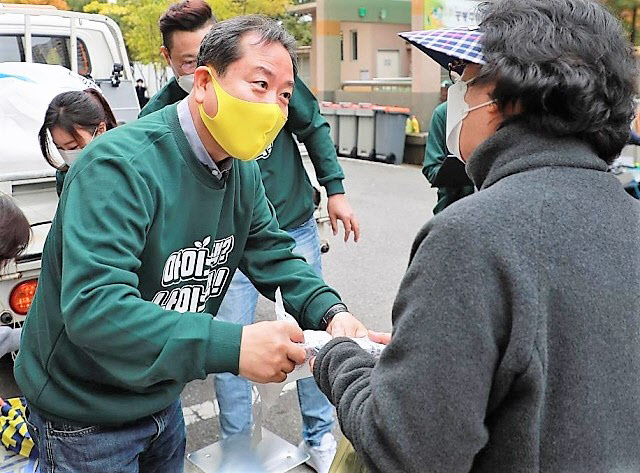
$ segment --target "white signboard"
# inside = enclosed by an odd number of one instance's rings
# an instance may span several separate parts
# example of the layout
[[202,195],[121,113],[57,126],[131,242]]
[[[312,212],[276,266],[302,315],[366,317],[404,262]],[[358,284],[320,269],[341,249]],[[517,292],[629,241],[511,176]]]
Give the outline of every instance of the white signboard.
[[424,0],[424,29],[433,29],[449,27],[469,26],[478,24],[476,15],[477,8],[481,1],[469,0]]

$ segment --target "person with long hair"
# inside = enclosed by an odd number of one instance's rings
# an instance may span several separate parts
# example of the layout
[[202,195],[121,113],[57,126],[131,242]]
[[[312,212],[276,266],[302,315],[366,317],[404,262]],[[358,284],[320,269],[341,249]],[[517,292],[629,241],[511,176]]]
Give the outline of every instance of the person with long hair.
[[[57,169],[57,191],[60,196],[65,173],[71,164],[75,161],[82,149],[86,146],[97,136],[117,126],[116,120],[108,103],[101,93],[95,89],[90,88],[80,91],[70,91],[61,93],[54,97],[47,109],[43,124],[38,134],[41,151],[46,161],[53,167]],[[63,164],[57,163],[53,156],[50,146],[52,140],[63,160]]]

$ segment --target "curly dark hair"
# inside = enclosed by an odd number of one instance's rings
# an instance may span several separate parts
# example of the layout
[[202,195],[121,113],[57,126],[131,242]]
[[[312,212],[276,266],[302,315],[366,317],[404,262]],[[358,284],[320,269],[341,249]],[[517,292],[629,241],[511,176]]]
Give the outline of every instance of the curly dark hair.
[[618,20],[603,6],[594,0],[497,0],[482,4],[479,9],[481,20],[480,27],[484,34],[483,51],[486,61],[476,79],[481,82],[495,82],[493,96],[501,110],[510,105],[519,106],[520,113],[505,122],[519,121],[532,129],[546,132],[556,136],[575,137],[591,145],[601,159],[609,163],[618,156],[629,137],[633,110],[634,78],[636,70],[630,45]]

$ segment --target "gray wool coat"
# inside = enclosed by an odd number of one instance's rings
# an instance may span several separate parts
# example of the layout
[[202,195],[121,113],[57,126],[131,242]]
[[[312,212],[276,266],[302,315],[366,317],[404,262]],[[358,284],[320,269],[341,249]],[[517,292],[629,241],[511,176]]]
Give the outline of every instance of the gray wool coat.
[[325,347],[316,360],[314,375],[324,393],[336,406],[342,429],[372,472],[575,473],[640,472],[640,202],[629,197],[613,175],[606,173],[606,165],[585,142],[534,134],[517,125],[508,125],[484,142],[469,160],[467,171],[481,191],[456,203],[429,221],[418,235],[413,246],[410,263],[393,307],[393,339],[378,363],[352,342],[338,338]]

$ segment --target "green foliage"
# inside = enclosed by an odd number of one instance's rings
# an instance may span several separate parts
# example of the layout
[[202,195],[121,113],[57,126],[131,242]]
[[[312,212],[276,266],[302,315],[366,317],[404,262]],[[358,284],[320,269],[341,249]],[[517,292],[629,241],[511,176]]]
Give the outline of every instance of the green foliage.
[[[162,58],[159,51],[161,43],[161,37],[158,27],[158,19],[173,1],[169,0],[120,0],[116,3],[107,3],[97,0],[93,0],[88,3],[84,0],[69,0],[75,4],[85,3],[82,7],[83,11],[90,13],[99,13],[109,16],[117,22],[122,30],[126,45],[132,60],[147,64],[162,64]],[[260,13],[275,17],[284,16],[290,0],[208,0],[218,20],[222,20],[242,14]]]
[[629,35],[630,39],[634,45],[640,44],[640,35],[637,34],[638,27],[638,23],[640,20],[640,0],[605,0],[604,2],[621,20]]
[[287,30],[290,33],[294,36],[297,42],[298,46],[310,46],[312,41],[311,21],[309,17],[288,13],[279,17],[283,25]]
[[2,0],[3,3],[19,4],[40,5],[51,5],[55,7],[60,10],[69,10],[69,4],[64,0]]
[[289,0],[208,0],[217,18],[222,20],[239,15],[257,13],[273,16],[284,15],[287,6],[292,2]]
[[84,6],[91,2],[91,0],[67,0],[67,3],[72,11],[81,12],[85,11],[84,10]]
[[159,50],[161,43],[161,37],[157,22],[162,13],[168,8],[169,2],[165,0],[122,0],[116,4],[104,3],[94,0],[84,6],[84,12],[104,14],[114,19],[121,27],[127,48],[132,60],[141,62],[145,64],[154,63],[160,63],[162,59]]

